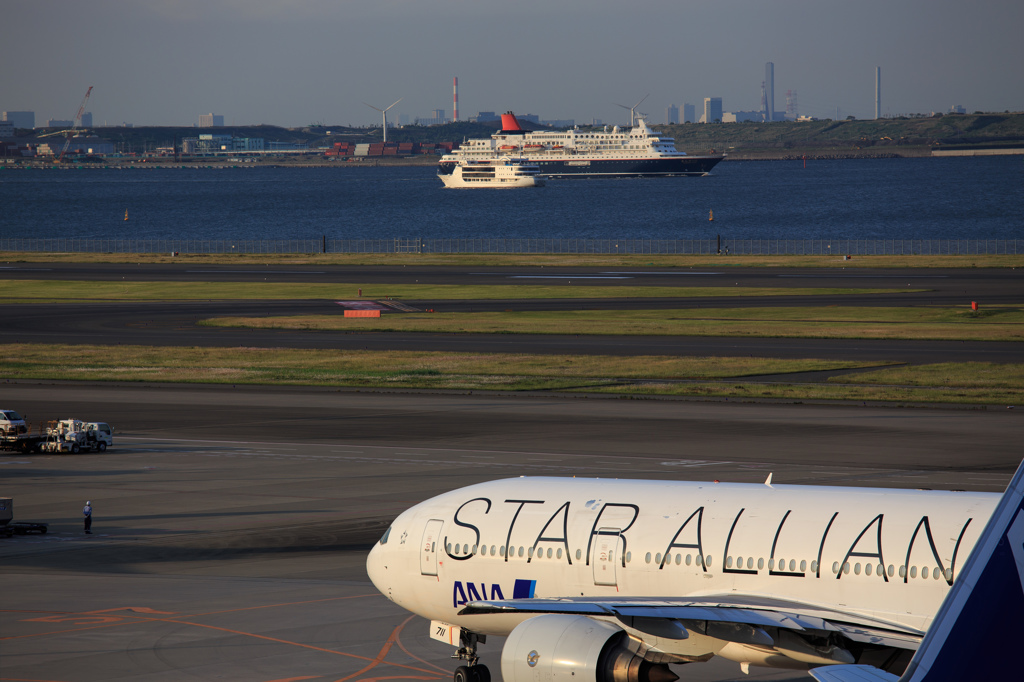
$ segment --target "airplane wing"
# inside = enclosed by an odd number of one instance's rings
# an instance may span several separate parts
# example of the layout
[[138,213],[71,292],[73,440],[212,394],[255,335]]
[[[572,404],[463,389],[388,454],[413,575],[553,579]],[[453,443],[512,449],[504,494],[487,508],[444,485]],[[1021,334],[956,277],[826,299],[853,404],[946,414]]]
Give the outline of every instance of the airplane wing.
[[833,633],[851,641],[913,651],[917,649],[924,633],[861,615],[813,605],[756,596],[715,595],[684,599],[635,598],[623,599],[566,598],[562,599],[519,599],[469,602],[458,615],[517,612],[538,614],[551,613],[614,617],[627,624],[634,618],[679,621],[685,628],[687,623],[700,622],[748,625],[755,628],[774,628],[811,633]]

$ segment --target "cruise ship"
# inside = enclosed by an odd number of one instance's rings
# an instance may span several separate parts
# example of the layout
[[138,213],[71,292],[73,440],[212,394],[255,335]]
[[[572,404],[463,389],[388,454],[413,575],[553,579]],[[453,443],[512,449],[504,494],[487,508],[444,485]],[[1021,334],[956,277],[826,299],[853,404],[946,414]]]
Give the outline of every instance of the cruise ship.
[[618,126],[608,129],[553,131],[529,131],[522,128],[514,115],[510,112],[502,115],[502,129],[487,139],[467,140],[458,149],[440,158],[438,174],[442,176],[451,174],[460,162],[485,161],[504,156],[516,157],[527,163],[537,165],[541,175],[553,178],[660,177],[707,175],[725,156],[721,155],[692,156],[676,150],[673,139],[660,137],[641,118],[633,128],[622,131]]

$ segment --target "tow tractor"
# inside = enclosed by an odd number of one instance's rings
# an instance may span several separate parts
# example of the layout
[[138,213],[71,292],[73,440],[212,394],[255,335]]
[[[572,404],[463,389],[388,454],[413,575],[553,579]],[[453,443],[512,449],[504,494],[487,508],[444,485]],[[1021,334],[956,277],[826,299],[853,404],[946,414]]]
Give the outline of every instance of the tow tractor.
[[22,535],[32,533],[46,534],[48,529],[48,523],[30,522],[13,522],[13,498],[0,498],[0,536],[10,537],[16,534]]
[[86,422],[76,419],[63,419],[55,422],[51,422],[46,431],[46,437],[38,449],[47,452],[69,452],[76,455],[83,450],[103,452],[113,444],[111,427],[107,423],[95,422]]
[[77,454],[82,451],[91,451],[102,452],[113,445],[112,430],[109,424],[102,422],[87,422],[77,419],[67,419],[50,421],[44,430],[41,424],[36,434],[18,414],[11,410],[0,410],[4,417],[0,417],[0,450],[19,451],[27,453],[36,452],[68,453]]

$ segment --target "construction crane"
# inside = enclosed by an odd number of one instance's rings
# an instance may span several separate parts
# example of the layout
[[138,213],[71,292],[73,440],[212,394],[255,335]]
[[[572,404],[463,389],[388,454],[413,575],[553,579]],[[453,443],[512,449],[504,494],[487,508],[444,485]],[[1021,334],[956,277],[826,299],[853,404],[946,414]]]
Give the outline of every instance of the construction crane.
[[90,86],[87,91],[77,112],[73,120],[71,129],[66,131],[67,135],[65,143],[60,153],[53,163],[61,163],[70,145],[72,138],[85,110],[86,105],[94,86]]

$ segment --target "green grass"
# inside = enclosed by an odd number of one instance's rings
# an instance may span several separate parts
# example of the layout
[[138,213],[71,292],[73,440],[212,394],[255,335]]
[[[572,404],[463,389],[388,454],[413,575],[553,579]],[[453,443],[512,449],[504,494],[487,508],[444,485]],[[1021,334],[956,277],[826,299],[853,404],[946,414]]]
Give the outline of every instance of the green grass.
[[[64,380],[256,385],[284,385],[457,390],[568,391],[615,394],[626,397],[671,396],[749,400],[772,399],[791,401],[826,400],[1019,405],[1024,397],[1024,364],[970,363],[964,366],[946,365],[890,367],[883,363],[738,357],[734,358],[579,356],[388,351],[345,351],[249,348],[158,348],[139,346],[99,346],[0,344],[0,375],[13,380]],[[846,369],[866,370],[833,377],[826,382],[808,382],[802,373],[838,371]],[[772,382],[757,383],[753,377],[772,375]],[[794,374],[792,382],[778,381],[778,375]]]
[[406,351],[348,351],[250,348],[182,348],[172,347],[9,344],[0,346],[0,375],[12,379],[49,379],[103,381],[146,381],[150,382],[336,386],[397,386],[411,388],[499,388],[512,390],[563,389],[613,382],[652,378],[701,380],[879,366],[879,363],[758,358],[704,358],[657,356],[564,356],[521,354],[484,354]]
[[709,287],[586,286],[572,285],[569,279],[558,285],[488,285],[326,283],[229,282],[97,281],[45,280],[0,280],[3,302],[138,301],[182,300],[249,300],[356,299],[360,289],[364,299],[398,298],[429,301],[462,300],[691,297],[882,294],[905,290],[893,289],[797,288],[745,287],[735,286]]
[[631,385],[601,386],[585,389],[588,393],[602,393],[636,397],[647,396],[670,396],[700,398],[725,398],[743,401],[766,400],[795,401],[834,401],[990,405],[1019,405],[1024,403],[1024,385],[1011,388],[987,387],[950,389],[942,386],[903,386],[839,385],[832,383],[777,383],[765,384],[721,381],[717,382],[669,383],[651,382]]
[[345,318],[341,314],[285,317],[212,318],[201,323],[209,326],[276,329],[370,331],[390,332],[645,335],[830,338],[931,339],[1024,341],[1024,310],[1020,306],[993,308],[973,312],[966,306],[962,309],[923,307],[811,307],[703,308],[658,310],[511,311],[503,312],[386,314],[380,318]]
[[998,364],[977,362],[943,363],[912,367],[898,367],[875,371],[834,377],[830,378],[829,382],[848,384],[892,385],[913,387],[920,386],[942,386],[951,389],[1002,389],[1015,390],[1024,385],[1024,364]]

